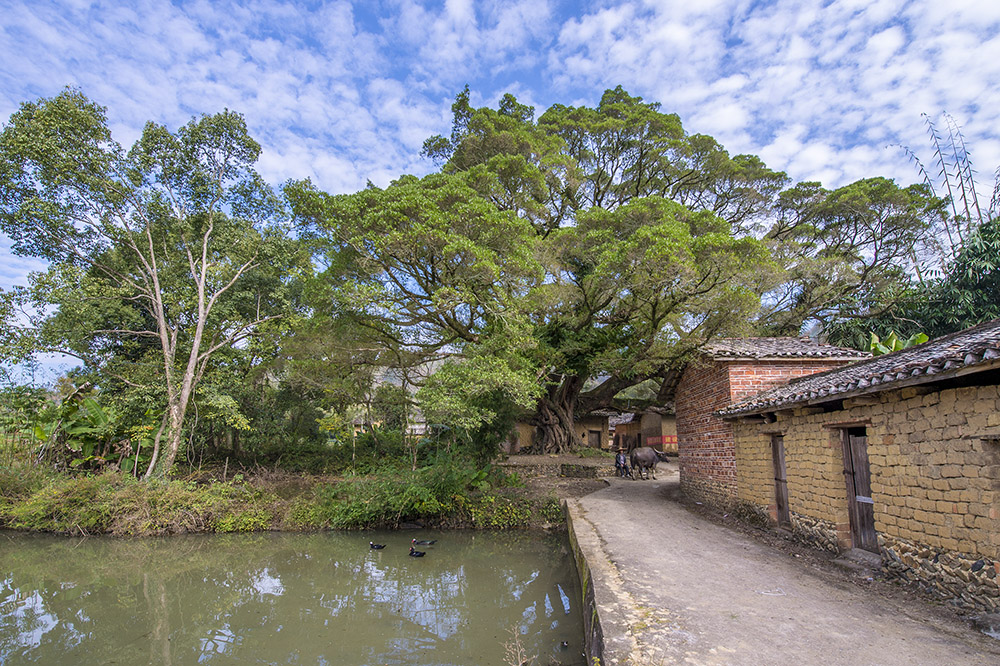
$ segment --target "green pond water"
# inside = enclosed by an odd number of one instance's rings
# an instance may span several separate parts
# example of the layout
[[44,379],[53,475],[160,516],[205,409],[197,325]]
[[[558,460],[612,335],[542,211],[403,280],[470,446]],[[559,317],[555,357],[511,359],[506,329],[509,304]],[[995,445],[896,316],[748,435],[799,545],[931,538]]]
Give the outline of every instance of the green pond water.
[[[149,539],[72,538],[0,532],[0,664],[310,664],[338,666],[394,664],[507,665],[506,646],[513,646],[511,628],[535,664],[584,664],[579,585],[566,535],[531,533],[438,532],[418,531],[301,534],[206,535]],[[438,539],[423,558],[408,557],[410,538]],[[387,544],[383,551],[370,550],[369,541]]]

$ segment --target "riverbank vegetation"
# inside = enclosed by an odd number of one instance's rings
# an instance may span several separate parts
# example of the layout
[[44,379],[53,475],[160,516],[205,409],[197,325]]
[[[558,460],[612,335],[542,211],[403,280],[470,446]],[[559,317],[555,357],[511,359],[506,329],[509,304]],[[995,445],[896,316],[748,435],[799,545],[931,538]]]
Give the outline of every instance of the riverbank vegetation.
[[561,520],[561,506],[556,495],[529,492],[515,475],[500,470],[440,464],[413,471],[403,468],[384,468],[362,476],[305,475],[259,469],[246,473],[234,473],[224,480],[220,469],[172,479],[145,482],[111,469],[96,473],[55,472],[37,467],[0,469],[0,527],[85,535],[145,536],[197,532],[245,532],[275,530],[304,531],[331,529],[393,528],[415,522],[426,527],[498,529],[557,526]]
[[[490,466],[517,421],[533,426],[532,453],[558,454],[576,449],[578,417],[613,406],[640,383],[654,404],[666,401],[680,369],[705,342],[721,336],[812,334],[867,349],[872,335],[941,334],[997,315],[1000,258],[995,203],[980,207],[961,134],[931,135],[945,182],[906,186],[875,176],[831,190],[813,182],[795,183],[754,155],[730,155],[714,138],[685,131],[678,117],[619,88],[606,91],[595,107],[554,105],[540,114],[506,94],[495,107],[473,107],[468,89],[455,97],[451,135],[428,138],[423,153],[437,170],[348,194],[328,194],[307,179],[272,188],[254,169],[261,151],[240,114],[229,111],[195,118],[176,131],[150,122],[131,148],[114,142],[105,110],[76,90],[22,105],[0,132],[0,226],[15,254],[44,263],[24,284],[0,293],[0,468],[0,522],[24,529],[139,534],[202,530],[357,528],[415,521],[495,527],[535,524],[553,506],[517,495],[517,482]],[[78,364],[49,385],[14,380],[13,368],[29,369],[47,354],[62,354]]]

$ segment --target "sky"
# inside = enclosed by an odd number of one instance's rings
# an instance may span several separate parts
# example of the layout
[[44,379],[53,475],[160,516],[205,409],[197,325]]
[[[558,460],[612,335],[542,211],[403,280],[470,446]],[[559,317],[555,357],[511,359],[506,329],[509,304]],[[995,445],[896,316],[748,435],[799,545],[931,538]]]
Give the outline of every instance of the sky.
[[[452,100],[467,83],[474,106],[493,105],[508,91],[541,113],[552,104],[596,106],[604,90],[618,85],[680,117],[687,132],[712,134],[733,154],[751,152],[796,181],[816,179],[831,189],[864,177],[887,176],[905,184],[920,178],[899,145],[909,146],[927,162],[932,157],[922,113],[942,123],[945,111],[961,125],[987,200],[1000,159],[1000,3],[995,0],[773,0],[689,0],[570,2],[564,0],[299,2],[0,0],[0,119],[4,124],[22,102],[52,96],[70,85],[106,107],[115,138],[126,147],[136,140],[144,123],[151,120],[175,129],[194,117],[228,108],[242,113],[264,152],[257,168],[272,184],[307,177],[331,193],[356,191],[369,180],[382,187],[403,173],[428,174],[435,166],[419,154],[425,137],[450,133]],[[11,256],[8,240],[0,234],[0,289],[24,283],[27,272],[44,268],[38,261]]]

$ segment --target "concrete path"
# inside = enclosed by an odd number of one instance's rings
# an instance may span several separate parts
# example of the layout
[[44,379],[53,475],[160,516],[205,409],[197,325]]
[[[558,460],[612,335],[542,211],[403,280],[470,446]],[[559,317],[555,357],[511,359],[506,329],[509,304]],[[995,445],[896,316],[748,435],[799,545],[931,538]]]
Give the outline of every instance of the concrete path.
[[946,617],[924,602],[884,599],[855,584],[831,565],[830,571],[804,566],[801,560],[695,515],[674,501],[678,480],[675,464],[659,471],[659,481],[612,480],[608,488],[567,502],[577,540],[591,568],[606,648],[604,664],[639,665],[679,664],[749,666],[753,665],[836,666],[889,665],[1000,665],[1000,643]]

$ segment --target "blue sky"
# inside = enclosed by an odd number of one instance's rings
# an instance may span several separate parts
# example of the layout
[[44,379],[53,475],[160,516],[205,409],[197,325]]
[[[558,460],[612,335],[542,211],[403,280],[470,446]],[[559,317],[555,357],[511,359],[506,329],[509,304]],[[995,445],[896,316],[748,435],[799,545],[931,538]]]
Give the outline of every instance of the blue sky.
[[[507,91],[541,111],[554,103],[596,105],[603,90],[618,85],[679,115],[688,131],[715,135],[731,153],[753,153],[797,180],[817,180],[832,188],[866,176],[885,175],[907,183],[918,178],[895,142],[908,145],[930,159],[921,113],[950,112],[963,126],[984,191],[991,189],[993,169],[1000,165],[1000,3],[995,0],[831,1],[662,0],[657,2],[569,2],[558,0],[395,2],[221,2],[0,0],[0,118],[5,122],[21,102],[55,94],[70,84],[107,107],[116,139],[128,146],[148,119],[176,128],[195,115],[229,108],[241,112],[265,150],[258,169],[273,183],[307,176],[332,193],[357,190],[369,179],[381,186],[403,173],[424,174],[434,167],[418,155],[425,137],[450,130],[450,103],[466,83],[476,105],[493,104]],[[41,265],[10,255],[6,238],[0,237],[0,288],[7,288]]]

